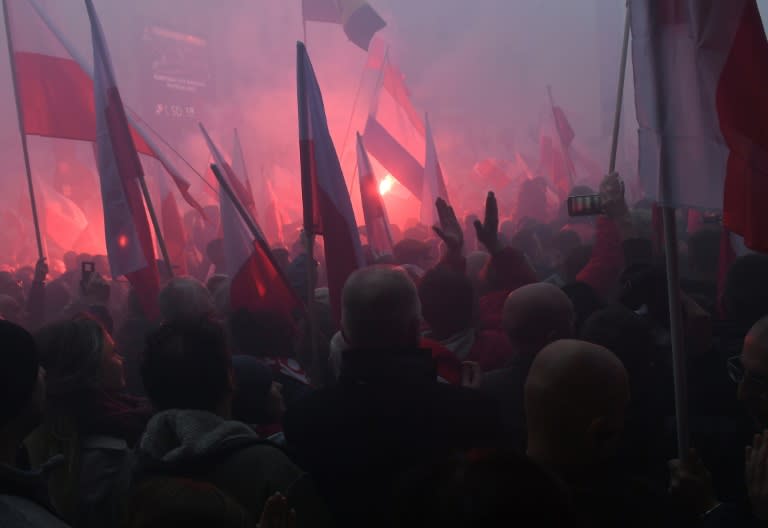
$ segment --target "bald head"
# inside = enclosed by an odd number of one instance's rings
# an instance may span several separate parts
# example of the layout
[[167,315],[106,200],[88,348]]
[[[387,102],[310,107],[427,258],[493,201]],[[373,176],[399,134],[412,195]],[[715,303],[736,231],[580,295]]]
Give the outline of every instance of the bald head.
[[535,354],[545,346],[558,339],[566,338],[572,336],[575,317],[573,303],[561,289],[551,284],[543,283],[537,283],[522,287],[514,291],[508,296],[503,309],[503,328],[511,341],[521,353],[531,355]]
[[745,376],[738,388],[739,399],[745,404],[749,412],[762,428],[768,427],[768,405],[765,398],[765,387],[760,383],[753,383],[757,379],[764,380],[768,379],[768,316],[758,321],[751,329],[745,338],[741,356],[741,362],[745,371]]
[[548,345],[538,354],[533,362],[525,386],[525,406],[529,436],[529,445],[535,450],[549,451],[545,456],[556,459],[561,457],[594,458],[596,451],[604,451],[608,446],[599,444],[609,438],[617,438],[623,427],[624,411],[629,398],[629,388],[627,374],[620,360],[608,349],[582,341],[562,340]]
[[355,272],[348,279],[343,290],[342,325],[345,336],[352,347],[388,348],[414,346],[418,345],[421,310],[418,294],[415,285],[404,272],[390,267],[370,267]]

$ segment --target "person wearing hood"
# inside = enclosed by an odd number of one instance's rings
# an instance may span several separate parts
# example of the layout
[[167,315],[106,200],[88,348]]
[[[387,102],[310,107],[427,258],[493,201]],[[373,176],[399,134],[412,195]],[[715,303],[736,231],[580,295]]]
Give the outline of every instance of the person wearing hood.
[[276,493],[283,493],[297,513],[298,526],[325,525],[325,512],[307,476],[280,450],[262,439],[245,423],[232,420],[233,388],[232,361],[223,326],[207,319],[192,321],[176,321],[166,323],[148,337],[141,370],[146,392],[157,414],[151,419],[139,443],[130,488],[135,489],[147,479],[158,477],[181,477],[212,484],[230,496],[248,511],[252,518],[258,519],[268,498]]
[[35,342],[30,334],[15,324],[0,319],[0,525],[6,528],[66,528],[66,524],[55,514],[48,497],[46,474],[49,468],[57,462],[61,462],[61,457],[50,461],[34,471],[26,471],[19,467],[17,458],[23,439],[41,422],[45,404],[45,372],[39,364]]

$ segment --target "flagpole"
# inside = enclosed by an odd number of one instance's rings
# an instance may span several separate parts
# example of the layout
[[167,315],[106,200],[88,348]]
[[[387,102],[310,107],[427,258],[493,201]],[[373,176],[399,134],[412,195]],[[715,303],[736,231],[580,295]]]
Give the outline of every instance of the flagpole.
[[[344,137],[344,142],[342,151],[341,156],[342,164],[345,157],[349,142],[349,138],[350,132],[352,128],[352,122],[355,115],[365,76],[366,67],[364,67],[360,77],[358,85],[354,99],[350,116],[348,121],[348,125]],[[354,182],[354,175],[353,180]]]
[[159,223],[149,192],[144,175],[143,173],[138,176],[139,182],[156,236],[159,247],[167,268],[168,273],[170,278],[174,278],[174,274],[172,265]]
[[562,136],[555,111],[555,104],[552,92],[551,86],[547,84],[547,90],[551,108],[555,127],[564,157],[566,158],[569,163],[566,163],[567,167],[571,186],[574,184],[575,180],[574,168],[572,159]]
[[615,172],[619,135],[623,104],[623,100],[626,72],[630,31],[630,12],[627,4],[625,19],[625,23],[622,52],[620,67],[616,106],[613,129],[612,144],[610,157],[608,175]]
[[685,356],[679,272],[678,248],[676,224],[676,211],[674,207],[662,207],[663,212],[668,296],[670,315],[670,328],[672,348],[675,404],[678,455],[680,460],[684,463],[689,459],[689,433],[687,376]]
[[13,53],[13,44],[10,29],[7,0],[2,0],[7,42],[14,95],[16,105],[18,124],[24,160],[33,221],[35,232],[39,260],[45,257],[44,247],[40,229],[38,212],[34,189],[26,134],[24,130],[24,118],[23,109],[20,103],[19,98],[17,78],[17,71]]
[[[315,300],[314,245],[315,239],[314,226],[314,203],[309,173],[312,160],[308,141],[310,137],[309,122],[307,103],[305,71],[300,52],[297,57],[297,81],[299,124],[301,178],[302,189],[304,230],[308,260],[307,267],[307,298],[306,303],[308,315],[313,374],[321,372],[321,361],[319,357],[319,342],[318,325],[316,318]],[[297,46],[300,51],[302,45],[307,46],[299,42]]]

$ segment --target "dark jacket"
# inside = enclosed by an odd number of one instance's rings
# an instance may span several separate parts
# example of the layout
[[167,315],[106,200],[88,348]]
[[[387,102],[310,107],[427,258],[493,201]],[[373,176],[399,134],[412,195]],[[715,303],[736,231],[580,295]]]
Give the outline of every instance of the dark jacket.
[[0,464],[0,525],[4,528],[67,528],[66,524],[55,515],[48,499],[46,476],[50,467],[63,461],[62,457],[57,457],[37,471],[23,471]]
[[282,493],[296,510],[299,526],[322,526],[326,524],[325,508],[320,502],[309,479],[281,450],[263,441],[246,424],[226,420],[209,412],[190,410],[170,410],[158,414],[151,420],[136,452],[132,483],[136,484],[143,479],[154,476],[169,476],[195,479],[211,483],[228,494],[242,505],[255,519],[259,518],[266,500],[276,492]]
[[336,385],[313,392],[289,409],[284,422],[284,428],[289,447],[295,452],[298,463],[309,471],[341,526],[382,525],[389,524],[399,477],[406,473],[418,472],[457,448],[485,447],[497,444],[500,433],[497,413],[492,401],[475,391],[438,382],[430,351],[425,349],[378,352],[363,350],[351,350],[344,353],[341,375]]
[[480,389],[497,402],[499,411],[499,418],[502,423],[508,447],[524,452],[527,440],[524,401],[524,387],[530,366],[530,361],[526,361],[520,357],[515,357],[509,367],[487,373],[484,378]]

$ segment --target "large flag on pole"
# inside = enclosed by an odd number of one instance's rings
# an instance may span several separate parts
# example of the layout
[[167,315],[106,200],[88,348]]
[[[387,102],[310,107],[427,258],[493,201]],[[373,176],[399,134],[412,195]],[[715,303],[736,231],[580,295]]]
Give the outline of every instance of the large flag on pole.
[[364,50],[368,50],[371,40],[377,32],[385,27],[386,23],[367,1],[361,0],[302,0],[302,8],[304,21],[323,22],[341,24],[349,40]]
[[[410,91],[405,82],[405,77],[386,52],[381,56],[380,46],[375,46],[369,57],[369,65],[380,67],[380,81],[371,111],[368,118],[363,136],[367,150],[376,159],[402,184],[416,197],[420,199],[422,195],[426,148],[425,123],[411,101]],[[441,175],[440,185],[441,193],[448,193]]]
[[154,171],[160,202],[160,221],[166,246],[170,260],[173,264],[175,275],[183,276],[188,274],[186,254],[187,242],[187,234],[174,192],[165,175],[159,162],[152,165],[158,170]]
[[439,220],[435,203],[440,198],[448,202],[447,193],[441,192],[440,183],[443,180],[442,175],[442,171],[436,149],[428,116],[425,117],[426,131],[426,143],[425,166],[421,199],[421,206],[420,213],[421,223],[430,227],[435,225],[439,225]]
[[[96,121],[92,70],[44,11],[37,5],[36,0],[7,0],[8,18],[6,25],[12,45],[12,56],[17,68],[19,100],[24,109],[24,133],[46,137],[96,142]],[[131,125],[130,130],[136,148],[138,152],[158,159],[169,173],[185,199],[192,207],[202,211],[200,206],[189,193],[190,184],[153,145],[152,141],[143,129]]]
[[724,225],[730,230],[744,236],[747,247],[768,252],[768,209],[764,204],[768,191],[768,77],[768,44],[755,0],[722,0],[673,1],[630,0],[636,101],[640,143],[640,173],[645,192],[665,206],[687,206],[723,210]]
[[[224,250],[227,272],[231,279],[230,294],[230,304],[232,309],[269,310],[280,314],[291,320],[302,307],[301,302],[281,273],[272,256],[269,248],[254,219],[253,224],[257,229],[255,236],[249,230],[236,205],[225,189],[220,186],[220,208]],[[202,124],[200,127],[215,162],[233,193],[238,200],[238,196],[231,183],[238,178]]]
[[151,233],[140,188],[139,178],[143,177],[142,168],[126,117],[101,26],[91,0],[85,0],[91,24],[94,60],[94,92],[98,162],[105,223],[105,236],[112,277],[125,275],[133,287],[148,317],[158,317],[157,299],[159,292],[159,276],[156,263]]
[[393,255],[393,243],[390,231],[389,222],[384,203],[377,184],[369,158],[364,146],[362,137],[357,133],[357,159],[362,207],[365,220],[368,244],[374,256]]
[[340,315],[342,289],[349,275],[364,265],[364,260],[357,225],[348,191],[335,148],[328,128],[322,94],[306,49],[302,43],[297,43],[297,85],[299,113],[299,128],[305,232],[323,235],[331,305],[336,317]]

